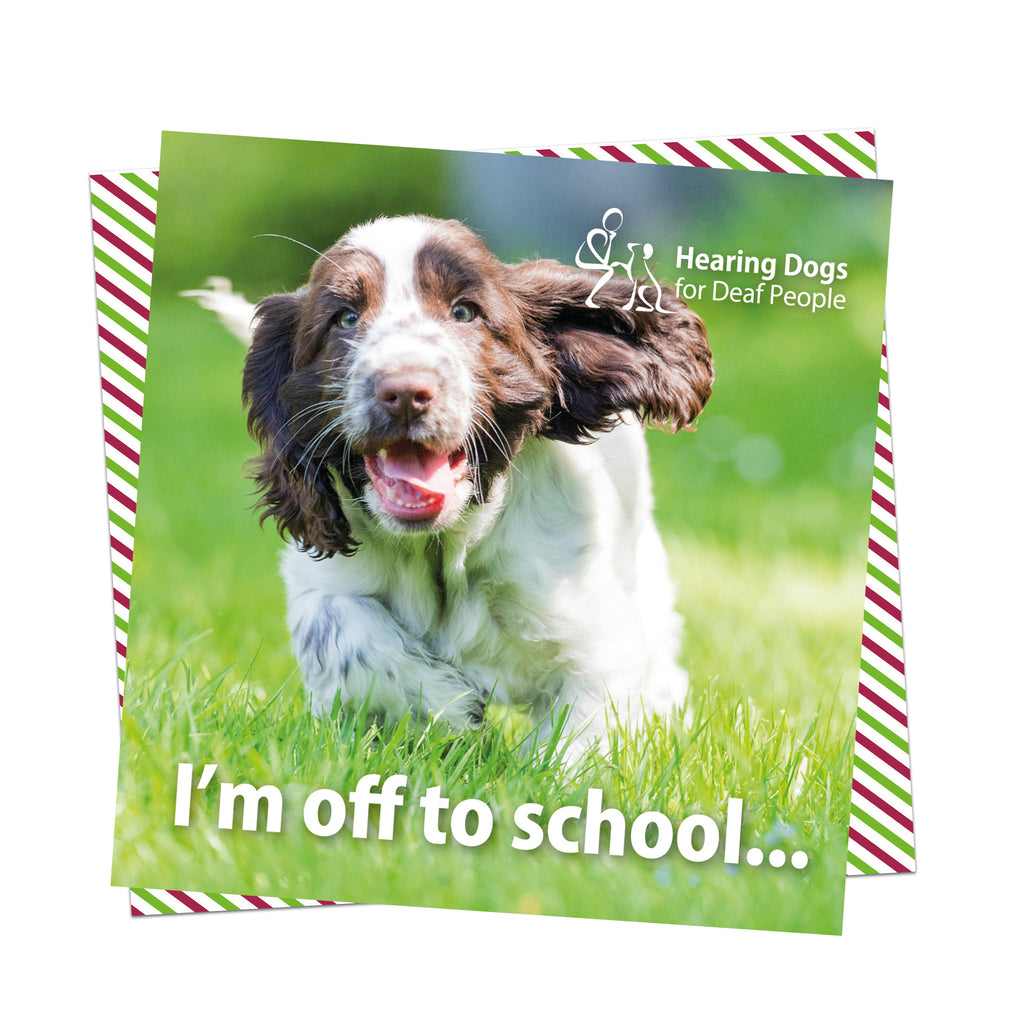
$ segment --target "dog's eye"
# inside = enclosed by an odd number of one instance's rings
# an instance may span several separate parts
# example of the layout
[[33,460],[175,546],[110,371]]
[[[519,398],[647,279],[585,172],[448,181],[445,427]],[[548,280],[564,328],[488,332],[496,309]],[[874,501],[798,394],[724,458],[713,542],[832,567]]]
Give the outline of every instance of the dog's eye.
[[451,310],[451,315],[456,321],[465,323],[473,321],[479,313],[476,307],[469,303],[456,303]]
[[355,327],[359,321],[359,314],[353,309],[346,307],[337,314],[334,319],[335,324],[344,329],[350,329]]

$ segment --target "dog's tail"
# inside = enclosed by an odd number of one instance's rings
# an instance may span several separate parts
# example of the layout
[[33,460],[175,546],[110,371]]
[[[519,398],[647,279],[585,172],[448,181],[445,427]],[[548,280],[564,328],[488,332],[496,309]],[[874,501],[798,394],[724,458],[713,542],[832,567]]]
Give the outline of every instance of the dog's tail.
[[206,281],[203,289],[185,291],[178,293],[183,297],[195,299],[202,307],[215,313],[228,331],[243,343],[246,348],[250,346],[252,338],[251,332],[255,306],[238,293],[233,291],[231,283],[228,279],[221,277],[210,277]]

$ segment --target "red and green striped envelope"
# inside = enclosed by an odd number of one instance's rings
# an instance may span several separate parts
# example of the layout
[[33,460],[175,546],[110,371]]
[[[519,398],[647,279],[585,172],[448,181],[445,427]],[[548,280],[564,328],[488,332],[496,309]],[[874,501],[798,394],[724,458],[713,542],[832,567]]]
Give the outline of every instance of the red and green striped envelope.
[[[885,340],[880,338],[880,369],[875,451],[847,862],[847,876],[913,872],[915,865],[908,726],[902,634],[891,418]],[[96,173],[91,178],[92,207],[119,703],[123,702],[145,379],[148,322],[158,187],[158,171]],[[874,132],[857,130],[511,150],[521,155],[845,177],[874,177],[876,172]],[[132,888],[129,902],[134,915],[313,905],[327,901]]]

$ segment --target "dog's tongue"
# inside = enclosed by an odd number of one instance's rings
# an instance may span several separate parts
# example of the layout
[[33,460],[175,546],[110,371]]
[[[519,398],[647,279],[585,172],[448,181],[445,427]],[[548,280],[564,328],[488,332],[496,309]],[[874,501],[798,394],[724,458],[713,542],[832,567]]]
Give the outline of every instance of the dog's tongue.
[[456,486],[467,470],[465,454],[460,452],[456,455],[436,451],[414,441],[400,441],[380,450],[375,456],[365,458],[366,466],[383,508],[396,518],[412,522],[432,519],[450,505],[455,499]]
[[433,451],[425,446],[412,442],[393,445],[381,452],[380,465],[384,474],[393,480],[403,482],[426,495],[441,497],[447,499],[454,496],[456,477],[447,453]]

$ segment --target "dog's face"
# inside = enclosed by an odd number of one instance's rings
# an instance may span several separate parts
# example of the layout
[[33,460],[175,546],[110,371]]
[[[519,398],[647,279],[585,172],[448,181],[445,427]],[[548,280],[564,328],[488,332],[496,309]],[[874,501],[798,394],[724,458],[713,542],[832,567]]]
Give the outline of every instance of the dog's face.
[[405,217],[379,220],[354,228],[314,264],[308,284],[293,294],[272,296],[260,304],[243,380],[251,431],[265,449],[254,470],[267,514],[305,548],[326,556],[355,550],[342,504],[345,493],[360,501],[380,526],[394,532],[443,530],[457,521],[469,504],[486,502],[528,435],[541,435],[576,444],[612,427],[624,410],[676,429],[689,426],[709,396],[713,374],[703,324],[684,304],[665,294],[665,312],[630,312],[631,282],[613,279],[595,295],[599,309],[586,306],[598,277],[545,260],[511,266],[500,263],[474,234],[457,222]]

